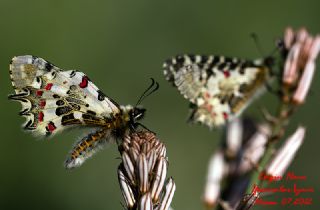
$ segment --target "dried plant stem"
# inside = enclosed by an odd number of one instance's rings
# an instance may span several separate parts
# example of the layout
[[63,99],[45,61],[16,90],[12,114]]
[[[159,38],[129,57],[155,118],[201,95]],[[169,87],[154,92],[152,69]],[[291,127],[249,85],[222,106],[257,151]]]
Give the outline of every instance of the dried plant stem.
[[[266,150],[259,163],[259,168],[265,169],[267,164],[271,159],[275,149],[275,146],[284,135],[286,129],[289,124],[289,119],[291,115],[295,112],[296,108],[295,106],[288,102],[289,95],[290,95],[288,90],[285,86],[282,91],[282,95],[284,96],[280,97],[280,101],[279,106],[275,116],[272,116],[267,113],[264,113],[266,120],[271,128],[271,134],[268,139],[266,146]],[[257,171],[252,174],[251,180],[249,186],[248,184],[247,193],[250,193],[255,185],[264,185],[263,180],[259,180],[259,175],[262,171]]]

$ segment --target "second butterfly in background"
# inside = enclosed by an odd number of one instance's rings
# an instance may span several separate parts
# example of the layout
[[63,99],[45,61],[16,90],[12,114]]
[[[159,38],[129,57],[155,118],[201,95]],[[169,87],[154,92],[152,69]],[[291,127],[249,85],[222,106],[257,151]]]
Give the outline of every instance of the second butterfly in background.
[[273,58],[270,57],[263,59],[253,61],[235,58],[230,58],[222,56],[209,56],[185,54],[187,55],[179,55],[167,60],[163,65],[165,78],[176,87],[183,96],[191,102],[192,112],[189,119],[193,122],[199,122],[206,125],[211,128],[221,126],[225,124],[240,114],[250,103],[260,93],[265,89],[267,83],[271,78],[271,69],[273,65]]

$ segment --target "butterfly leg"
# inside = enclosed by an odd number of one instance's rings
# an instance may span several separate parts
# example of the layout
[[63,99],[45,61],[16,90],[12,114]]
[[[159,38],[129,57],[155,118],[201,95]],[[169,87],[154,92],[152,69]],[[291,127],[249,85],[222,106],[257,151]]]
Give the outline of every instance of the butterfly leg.
[[266,88],[268,92],[269,92],[279,97],[281,97],[283,95],[281,90],[277,89],[274,89],[271,85],[270,83],[266,82],[265,85]]
[[156,133],[149,129],[144,125],[138,122],[136,122],[133,126],[133,130],[136,131],[136,128],[139,126],[148,131],[156,135]]

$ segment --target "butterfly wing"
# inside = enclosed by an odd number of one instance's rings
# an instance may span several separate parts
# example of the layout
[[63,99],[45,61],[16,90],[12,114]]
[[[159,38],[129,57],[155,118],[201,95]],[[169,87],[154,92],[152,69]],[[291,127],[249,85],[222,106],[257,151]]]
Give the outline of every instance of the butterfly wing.
[[182,95],[191,102],[193,108],[190,120],[194,122],[200,122],[210,127],[214,127],[223,125],[228,121],[240,114],[258,93],[260,93],[269,77],[270,70],[259,60],[252,62],[247,60],[243,60],[235,58],[229,58],[221,56],[185,55],[179,55],[166,61],[163,66],[166,79],[179,90]]
[[103,94],[90,80],[84,73],[74,70],[64,71],[44,59],[29,55],[19,56],[13,58],[10,64],[10,74],[15,93],[9,96],[10,99],[19,101],[22,105],[21,115],[27,118],[24,128],[31,131],[35,134],[40,135],[47,135],[54,134],[72,125],[83,125],[102,126],[115,115],[120,112],[119,105]]

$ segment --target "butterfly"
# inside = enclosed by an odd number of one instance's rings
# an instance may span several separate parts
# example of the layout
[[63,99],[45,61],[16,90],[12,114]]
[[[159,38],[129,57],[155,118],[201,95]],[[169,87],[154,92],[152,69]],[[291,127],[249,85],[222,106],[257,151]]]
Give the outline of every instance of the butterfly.
[[174,86],[175,86],[182,95],[191,102],[191,115],[188,121],[201,123],[211,128],[224,125],[239,115],[250,103],[255,97],[265,89],[266,82],[272,78],[271,71],[274,62],[272,57],[268,57],[264,59],[251,61],[249,60],[219,56],[212,56],[186,54],[184,55],[179,55],[167,60],[163,65],[164,74],[167,80]]
[[51,136],[68,128],[75,127],[86,127],[91,128],[91,132],[77,142],[71,151],[65,163],[65,168],[74,168],[79,166],[107,143],[120,140],[127,134],[135,130],[141,124],[137,122],[143,118],[146,110],[137,106],[145,97],[158,89],[159,85],[152,78],[152,83],[148,89],[142,94],[136,106],[121,106],[107,96],[90,80],[88,76],[81,72],[76,70],[69,70],[65,71],[51,63],[41,58],[30,55],[17,56],[13,58],[10,64],[10,75],[15,94],[9,95],[9,99],[22,103],[22,108],[19,114],[27,119],[23,127],[24,129],[31,132],[37,136]]

